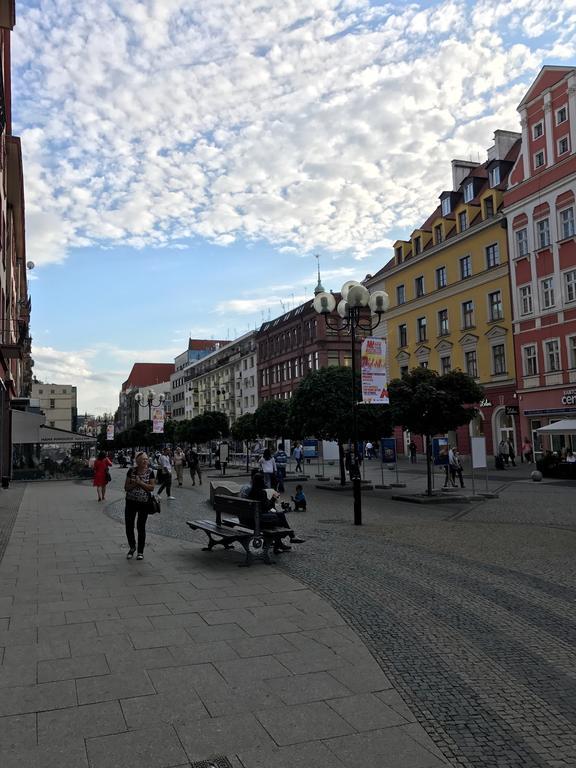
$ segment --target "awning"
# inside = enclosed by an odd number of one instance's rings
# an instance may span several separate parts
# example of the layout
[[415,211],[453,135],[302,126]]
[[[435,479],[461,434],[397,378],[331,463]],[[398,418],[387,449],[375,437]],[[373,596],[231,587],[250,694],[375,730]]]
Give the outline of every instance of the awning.
[[39,441],[42,445],[51,444],[96,444],[97,440],[95,437],[43,425],[39,428]]
[[564,419],[535,430],[538,434],[576,434],[576,419]]
[[27,444],[40,443],[40,427],[45,423],[45,415],[33,412],[16,410],[12,410],[12,444]]

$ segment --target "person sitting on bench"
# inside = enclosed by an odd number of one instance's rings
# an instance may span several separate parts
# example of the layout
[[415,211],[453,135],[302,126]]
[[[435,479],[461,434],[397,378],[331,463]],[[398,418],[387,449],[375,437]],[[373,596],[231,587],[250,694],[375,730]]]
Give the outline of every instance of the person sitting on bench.
[[[269,500],[266,490],[265,480],[262,472],[256,472],[252,479],[252,486],[247,498],[261,503],[260,523],[261,529],[268,529],[278,527],[291,528],[284,513],[276,511],[274,507],[277,496]],[[246,527],[253,528],[255,522],[253,512],[239,514],[240,523]],[[274,541],[274,553],[277,554],[283,551],[289,551],[291,547],[283,544],[279,538]],[[303,539],[299,538],[292,532],[289,539],[293,543],[304,543]]]

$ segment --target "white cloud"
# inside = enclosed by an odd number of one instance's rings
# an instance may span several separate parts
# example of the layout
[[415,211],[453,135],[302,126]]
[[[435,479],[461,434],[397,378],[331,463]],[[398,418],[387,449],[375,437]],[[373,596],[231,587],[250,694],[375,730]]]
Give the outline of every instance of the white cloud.
[[[184,238],[198,235],[225,246],[240,238],[266,240],[285,251],[350,252],[360,259],[384,246],[397,223],[415,226],[447,183],[452,156],[483,155],[495,128],[518,129],[517,98],[549,53],[567,58],[575,55],[576,19],[574,0],[480,0],[473,4],[454,1],[373,6],[366,0],[299,0],[265,4],[260,0],[218,0],[192,4],[187,0],[104,0],[95,4],[54,0],[39,7],[21,7],[14,42],[16,117],[22,129],[27,201],[29,257],[40,263],[61,261],[70,246],[90,243],[181,247]],[[519,40],[511,46],[510,29]]]

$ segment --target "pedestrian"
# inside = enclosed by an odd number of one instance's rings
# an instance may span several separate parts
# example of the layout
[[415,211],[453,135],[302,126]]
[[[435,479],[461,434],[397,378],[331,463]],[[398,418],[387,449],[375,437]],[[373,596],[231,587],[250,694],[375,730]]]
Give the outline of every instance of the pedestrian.
[[365,450],[366,456],[370,461],[373,457],[373,445],[371,441],[367,441],[365,445]]
[[148,517],[151,501],[151,496],[155,486],[155,478],[154,471],[150,468],[147,454],[139,451],[135,456],[135,467],[129,469],[125,481],[126,500],[125,509],[125,527],[129,548],[126,558],[131,560],[136,550],[136,543],[134,529],[135,522],[138,536],[137,551],[137,560],[143,560],[146,536],[146,522]]
[[[266,491],[265,479],[262,473],[256,473],[252,480],[252,487],[248,495],[248,499],[261,502],[260,525],[262,529],[280,527],[291,529],[284,512],[278,512],[274,507],[277,496],[270,499]],[[254,528],[254,510],[238,514],[241,525],[251,528]],[[292,548],[283,544],[280,538],[274,540],[274,553],[278,554],[283,551],[287,551]],[[304,543],[304,539],[298,538],[292,530],[290,537],[291,543]]]
[[106,486],[110,479],[109,467],[112,466],[112,462],[104,451],[100,451],[94,463],[93,468],[94,473],[93,478],[93,486],[97,488],[98,502],[105,500],[105,496]]
[[295,472],[303,472],[302,464],[303,454],[303,450],[300,443],[296,443],[296,445],[293,451],[293,457],[296,462]]
[[157,492],[158,497],[164,489],[166,492],[167,498],[172,501],[175,497],[171,495],[172,473],[172,467],[169,455],[169,450],[165,448],[158,458],[158,474],[159,486]]
[[302,484],[297,484],[295,490],[295,495],[291,499],[294,503],[295,511],[303,510],[305,513],[307,509],[307,503]]
[[412,438],[408,445],[408,447],[410,458],[410,463],[412,464],[416,464],[417,460],[417,446],[413,439]]
[[514,445],[512,439],[508,439],[509,456],[510,462],[514,468],[515,466],[516,468],[515,459],[516,455]]
[[458,452],[456,448],[454,448],[449,451],[449,463],[452,486],[456,487],[455,479],[458,478],[461,488],[465,487],[463,479],[463,466]]
[[524,436],[522,447],[521,449],[523,461],[527,463],[533,463],[533,448],[532,444],[528,438]]
[[190,448],[186,454],[186,458],[193,486],[196,485],[195,480],[196,474],[198,478],[199,485],[202,485],[202,477],[200,467],[200,461],[199,456],[195,448]]
[[284,493],[285,488],[284,483],[286,476],[288,457],[285,451],[284,445],[283,443],[278,446],[278,448],[274,456],[274,460],[276,464],[276,475],[277,483],[276,490],[281,493]]
[[509,466],[509,445],[508,441],[503,437],[498,446],[499,454],[505,466]]
[[183,450],[178,445],[175,450],[173,455],[174,467],[176,473],[177,481],[180,488],[183,484],[183,472],[185,457]]
[[275,461],[271,454],[270,450],[267,447],[263,452],[262,456],[259,461],[259,468],[262,474],[266,488],[274,488],[276,481],[276,473],[277,469]]

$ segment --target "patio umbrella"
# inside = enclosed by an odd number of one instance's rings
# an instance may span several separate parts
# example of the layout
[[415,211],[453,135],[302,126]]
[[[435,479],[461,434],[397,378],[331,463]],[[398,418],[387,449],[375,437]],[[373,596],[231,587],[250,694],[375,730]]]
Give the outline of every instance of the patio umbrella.
[[576,434],[576,419],[564,419],[535,430],[537,433],[546,435],[563,434]]

